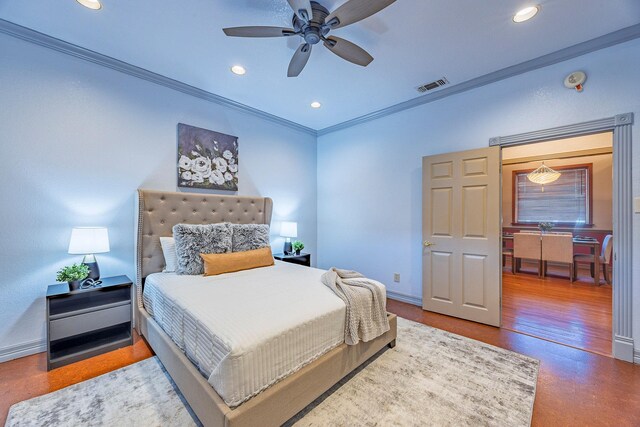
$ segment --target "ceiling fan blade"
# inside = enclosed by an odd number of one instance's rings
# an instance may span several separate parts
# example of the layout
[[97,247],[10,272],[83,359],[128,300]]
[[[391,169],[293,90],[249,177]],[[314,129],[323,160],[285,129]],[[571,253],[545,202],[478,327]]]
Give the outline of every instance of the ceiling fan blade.
[[309,0],[288,0],[289,3],[294,12],[302,19],[305,21],[309,21],[313,15],[311,4]]
[[238,37],[282,37],[295,35],[297,34],[293,29],[280,27],[260,26],[247,26],[243,27],[235,27],[222,29],[227,36]]
[[324,45],[331,51],[338,56],[348,61],[358,65],[365,66],[369,65],[374,59],[370,54],[360,47],[353,43],[339,37],[331,36],[325,40]]
[[288,72],[288,77],[297,77],[305,67],[309,59],[312,49],[312,45],[304,42],[297,50],[293,56],[289,65]]
[[339,28],[358,22],[375,14],[382,10],[396,1],[397,0],[349,0],[333,12],[327,16],[325,21],[332,29]]

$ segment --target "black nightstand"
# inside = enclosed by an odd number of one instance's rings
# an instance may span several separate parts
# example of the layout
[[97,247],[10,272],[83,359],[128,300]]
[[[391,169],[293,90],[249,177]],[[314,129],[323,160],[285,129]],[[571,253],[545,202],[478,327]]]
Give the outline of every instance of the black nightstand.
[[311,255],[307,253],[302,253],[299,255],[287,255],[281,253],[277,254],[273,254],[275,259],[283,261],[301,265],[309,267],[311,266]]
[[132,329],[132,282],[127,276],[103,277],[101,287],[71,291],[67,283],[49,285],[46,298],[47,318],[47,366],[49,370],[133,344]]

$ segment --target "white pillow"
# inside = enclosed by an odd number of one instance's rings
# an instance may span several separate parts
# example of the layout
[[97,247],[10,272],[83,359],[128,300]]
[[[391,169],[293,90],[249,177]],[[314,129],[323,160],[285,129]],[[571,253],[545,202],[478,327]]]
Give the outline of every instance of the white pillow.
[[175,241],[173,237],[160,237],[160,241],[165,262],[165,268],[162,272],[175,272],[177,264],[177,258],[175,245]]

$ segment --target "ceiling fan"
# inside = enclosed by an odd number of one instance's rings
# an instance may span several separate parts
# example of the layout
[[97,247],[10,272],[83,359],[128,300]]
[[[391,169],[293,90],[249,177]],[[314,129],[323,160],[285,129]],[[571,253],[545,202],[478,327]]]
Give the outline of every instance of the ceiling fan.
[[358,22],[377,13],[397,0],[349,0],[331,13],[324,7],[316,1],[304,0],[287,0],[294,12],[292,23],[293,28],[262,26],[252,26],[225,28],[224,32],[227,36],[240,37],[282,37],[299,36],[303,38],[303,42],[293,55],[288,70],[288,77],[297,77],[306,66],[312,50],[312,46],[322,41],[325,47],[338,56],[348,61],[361,66],[366,66],[373,61],[373,57],[363,49],[355,44],[339,37],[327,36],[330,31]]

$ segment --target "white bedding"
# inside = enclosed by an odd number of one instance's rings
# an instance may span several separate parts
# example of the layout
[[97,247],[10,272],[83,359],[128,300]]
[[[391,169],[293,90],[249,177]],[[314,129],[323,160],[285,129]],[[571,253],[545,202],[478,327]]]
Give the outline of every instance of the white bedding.
[[145,308],[198,368],[217,392],[230,407],[236,406],[344,342],[345,304],[331,290],[321,283],[322,270],[277,261],[274,266],[209,277],[177,275],[173,273],[155,273],[147,277],[143,297]]

